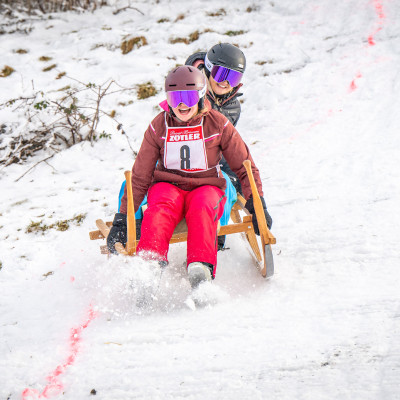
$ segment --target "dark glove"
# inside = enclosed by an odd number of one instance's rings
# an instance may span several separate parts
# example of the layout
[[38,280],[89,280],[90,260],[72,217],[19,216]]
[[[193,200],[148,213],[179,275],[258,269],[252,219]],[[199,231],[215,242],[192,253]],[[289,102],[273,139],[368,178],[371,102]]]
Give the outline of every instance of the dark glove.
[[[245,208],[249,211],[252,216],[252,221],[256,235],[260,235],[258,224],[256,216],[252,197],[250,197],[247,201],[245,205]],[[271,229],[272,225],[272,219],[267,210],[267,207],[264,199],[261,195],[260,197],[264,211],[265,216],[268,229]]]
[[113,221],[113,225],[111,229],[107,238],[107,246],[109,251],[114,254],[118,254],[115,248],[115,243],[120,242],[125,246],[127,241],[127,215],[120,213],[116,213]]

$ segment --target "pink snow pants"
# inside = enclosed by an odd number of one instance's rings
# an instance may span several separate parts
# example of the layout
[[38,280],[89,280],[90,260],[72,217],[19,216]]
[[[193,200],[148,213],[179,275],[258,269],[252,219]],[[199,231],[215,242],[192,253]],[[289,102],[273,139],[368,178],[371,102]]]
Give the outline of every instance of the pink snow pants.
[[208,185],[199,187],[191,191],[184,191],[169,183],[161,182],[152,186],[148,193],[148,207],[143,215],[141,230],[141,236],[136,253],[160,260],[167,260],[170,239],[177,224],[185,217],[188,228],[187,249],[187,263],[196,262],[207,262],[214,266],[214,276],[217,262],[217,229],[218,221],[222,216],[226,199],[224,192],[217,187]]

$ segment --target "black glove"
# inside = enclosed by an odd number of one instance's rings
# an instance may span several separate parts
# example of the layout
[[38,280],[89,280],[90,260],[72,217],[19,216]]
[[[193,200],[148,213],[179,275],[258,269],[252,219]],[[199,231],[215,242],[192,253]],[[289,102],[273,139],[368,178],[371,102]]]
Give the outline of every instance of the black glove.
[[[260,235],[258,224],[256,216],[252,197],[250,197],[247,201],[245,205],[245,208],[251,213],[252,217],[252,221],[256,235]],[[264,199],[261,195],[260,197],[264,211],[265,216],[268,229],[271,229],[272,225],[272,218],[269,214],[267,210],[267,207]]]
[[110,252],[114,254],[118,254],[115,248],[115,243],[120,242],[125,246],[127,241],[127,215],[120,213],[116,213],[113,221],[113,225],[111,229],[107,238],[107,246]]

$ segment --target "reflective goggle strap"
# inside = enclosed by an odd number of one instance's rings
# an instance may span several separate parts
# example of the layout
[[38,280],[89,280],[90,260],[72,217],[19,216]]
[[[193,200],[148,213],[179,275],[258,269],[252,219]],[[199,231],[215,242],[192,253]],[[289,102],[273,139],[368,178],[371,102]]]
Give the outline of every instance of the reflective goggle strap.
[[207,53],[205,56],[205,60],[204,60],[206,68],[210,73],[214,65],[211,63],[207,56]]
[[203,89],[202,89],[198,91],[199,95],[199,100],[203,97],[205,96],[207,89],[207,84],[206,79],[204,76],[205,80],[204,85]]

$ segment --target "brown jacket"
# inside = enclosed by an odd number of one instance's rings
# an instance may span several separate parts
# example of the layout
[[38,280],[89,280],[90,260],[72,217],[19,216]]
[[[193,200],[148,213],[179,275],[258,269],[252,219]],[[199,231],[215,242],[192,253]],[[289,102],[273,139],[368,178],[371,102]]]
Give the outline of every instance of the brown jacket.
[[[157,115],[146,130],[142,144],[132,169],[132,185],[133,197],[136,211],[143,200],[149,188],[157,182],[167,182],[177,186],[181,189],[189,191],[204,185],[213,185],[225,191],[226,182],[218,167],[222,153],[229,165],[238,177],[241,183],[244,196],[247,200],[251,194],[251,189],[243,163],[248,158],[252,164],[252,169],[259,193],[262,197],[262,186],[259,171],[253,161],[248,148],[237,131],[227,118],[217,111],[212,109],[208,100],[206,100],[206,110],[186,122],[182,122],[164,111]],[[166,128],[165,122],[171,127],[197,126],[201,123],[203,117],[203,132],[209,170],[197,172],[187,172],[175,169],[166,169],[164,165],[164,151]],[[121,201],[120,213],[127,213],[127,196],[125,187],[125,193]]]

